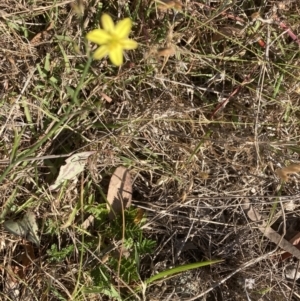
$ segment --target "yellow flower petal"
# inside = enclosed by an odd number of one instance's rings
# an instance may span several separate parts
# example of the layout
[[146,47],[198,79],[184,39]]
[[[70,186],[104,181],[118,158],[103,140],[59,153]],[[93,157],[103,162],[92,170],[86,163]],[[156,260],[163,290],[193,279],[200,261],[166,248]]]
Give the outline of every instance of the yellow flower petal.
[[100,59],[101,59],[106,56],[109,52],[109,47],[105,45],[104,45],[100,47],[94,52],[93,57],[93,58],[97,60]]
[[113,33],[115,30],[115,26],[113,21],[109,14],[103,14],[101,17],[101,22],[103,29],[109,33]]
[[96,29],[87,33],[86,38],[90,41],[100,45],[108,43],[112,36],[105,31],[101,29]]
[[126,38],[128,37],[131,30],[132,24],[132,23],[131,19],[127,18],[125,18],[117,23],[115,29],[115,35],[116,35],[121,39]]
[[122,48],[126,50],[136,49],[138,47],[138,43],[135,41],[131,39],[123,39],[121,42]]
[[109,51],[109,57],[112,63],[116,66],[120,66],[123,62],[123,53],[121,45],[115,45],[115,47]]

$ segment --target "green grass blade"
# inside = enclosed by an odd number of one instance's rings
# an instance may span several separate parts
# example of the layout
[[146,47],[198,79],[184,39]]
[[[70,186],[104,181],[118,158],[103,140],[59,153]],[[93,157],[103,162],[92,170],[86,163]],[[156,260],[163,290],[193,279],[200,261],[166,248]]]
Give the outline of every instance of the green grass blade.
[[158,274],[151,277],[144,282],[148,284],[161,279],[165,277],[171,276],[177,273],[184,272],[194,269],[210,265],[222,262],[224,260],[210,260],[212,261],[207,261],[194,263],[180,266],[161,272]]

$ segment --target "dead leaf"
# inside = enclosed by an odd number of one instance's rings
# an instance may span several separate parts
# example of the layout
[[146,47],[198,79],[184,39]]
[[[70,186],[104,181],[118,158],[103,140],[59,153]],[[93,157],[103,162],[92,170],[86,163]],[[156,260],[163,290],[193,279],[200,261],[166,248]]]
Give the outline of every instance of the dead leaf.
[[84,4],[83,0],[75,0],[72,4],[71,2],[71,7],[73,11],[78,17],[82,17],[84,14],[85,7]]
[[121,166],[116,169],[111,178],[108,191],[107,198],[108,203],[107,207],[109,211],[109,216],[110,220],[112,220],[126,208],[130,208],[132,197],[132,182],[129,170]]
[[[293,237],[288,241],[298,249],[300,250],[300,232],[298,233]],[[288,252],[286,252],[281,255],[280,261],[282,261],[292,256],[292,254]]]
[[238,28],[230,26],[226,26],[219,29],[218,32],[214,33],[212,37],[212,41],[214,42],[219,41],[225,39],[227,38],[225,37],[231,38],[239,36],[242,34],[242,30]]
[[94,222],[94,217],[93,215],[89,215],[81,225],[82,229],[86,230],[87,229],[92,226],[93,226]]
[[158,57],[162,56],[166,57],[167,56],[171,56],[175,55],[176,51],[175,53],[175,48],[171,46],[172,47],[159,48],[157,51],[157,56],[160,56]]
[[179,1],[173,0],[156,0],[157,6],[158,9],[163,10],[171,9],[180,10],[182,9],[182,5]]
[[294,174],[298,172],[300,172],[300,164],[294,163],[286,167],[279,169],[276,170],[277,175],[284,181],[288,181],[289,177],[287,176],[290,174]]
[[284,269],[284,271],[285,277],[291,280],[298,280],[300,277],[300,272],[295,268],[294,264],[289,264],[291,265],[287,265]]
[[256,13],[252,13],[251,16],[252,21],[254,21],[261,17],[259,12],[254,12]]
[[136,215],[134,219],[134,223],[137,225],[142,221],[144,214],[145,210],[141,208],[138,208],[137,211]]
[[243,205],[242,203],[242,207],[244,211],[248,217],[251,221],[259,221],[261,220],[261,216],[253,207],[248,199],[245,199]]
[[40,239],[38,233],[38,225],[36,221],[36,217],[34,213],[32,212],[27,212],[23,217],[22,219],[16,220],[6,220],[3,225],[6,230],[10,233],[17,236],[20,236],[35,244],[39,247],[40,245]]
[[199,172],[200,179],[201,178],[205,180],[207,180],[209,178],[209,174],[206,172]]
[[35,35],[30,41],[31,45],[36,46],[47,40],[49,40],[52,35],[49,32],[50,30],[54,28],[54,24],[52,21],[49,26],[43,31]]
[[71,157],[66,160],[66,164],[63,166],[61,166],[59,174],[54,184],[53,184],[49,187],[50,191],[55,190],[66,180],[70,180],[74,179],[77,175],[83,171],[86,163],[89,156],[97,152],[95,151],[86,151],[88,152],[83,152],[72,155]]
[[257,226],[264,236],[281,248],[286,251],[290,253],[298,259],[300,260],[300,251],[297,246],[295,246],[292,244],[269,226],[265,221],[261,220],[261,216],[260,215],[254,207],[253,207],[248,199],[245,199],[243,203],[241,205],[243,209],[247,215],[250,220],[254,222],[257,222]]

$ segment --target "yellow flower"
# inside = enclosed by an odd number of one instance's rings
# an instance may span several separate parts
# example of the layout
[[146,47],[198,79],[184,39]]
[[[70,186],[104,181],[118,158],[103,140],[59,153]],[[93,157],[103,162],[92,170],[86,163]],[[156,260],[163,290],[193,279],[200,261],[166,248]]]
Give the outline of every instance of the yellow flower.
[[130,19],[126,18],[120,21],[115,25],[111,17],[107,14],[102,14],[101,19],[102,29],[96,29],[89,32],[86,37],[89,41],[93,42],[101,46],[97,49],[93,55],[93,59],[100,59],[108,55],[111,61],[114,65],[119,66],[123,63],[123,50],[127,50],[136,49],[138,45],[137,42],[128,38],[130,31],[131,31],[132,23]]

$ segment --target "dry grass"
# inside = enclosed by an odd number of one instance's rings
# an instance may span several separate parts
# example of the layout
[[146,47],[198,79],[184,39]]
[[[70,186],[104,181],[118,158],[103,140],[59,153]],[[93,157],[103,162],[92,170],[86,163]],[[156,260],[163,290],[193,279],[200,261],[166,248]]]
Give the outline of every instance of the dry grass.
[[[29,3],[14,0],[0,2],[0,163],[2,220],[14,217],[30,208],[38,215],[42,231],[40,249],[34,248],[34,263],[22,278],[16,271],[21,265],[25,248],[19,239],[3,231],[1,237],[1,274],[2,300],[114,300],[99,294],[84,294],[82,288],[92,286],[88,256],[97,257],[97,250],[89,249],[87,258],[81,256],[81,236],[77,229],[85,215],[78,216],[70,228],[60,230],[80,200],[91,200],[95,203],[103,203],[99,189],[107,192],[107,180],[117,166],[124,165],[130,168],[134,181],[134,206],[146,209],[147,221],[143,228],[144,235],[157,241],[155,252],[140,257],[139,274],[142,280],[160,271],[183,264],[212,259],[224,259],[223,263],[206,268],[186,272],[151,286],[143,293],[131,294],[137,283],[129,285],[126,290],[130,300],[300,300],[299,284],[285,278],[283,269],[287,263],[279,264],[269,253],[277,247],[265,239],[244,213],[240,206],[247,198],[266,220],[277,214],[278,218],[273,227],[281,233],[299,230],[299,175],[293,175],[287,183],[281,183],[275,169],[300,161],[299,131],[300,103],[299,41],[294,39],[278,20],[284,22],[296,36],[300,25],[300,7],[297,1],[264,1],[237,1],[226,6],[224,1],[216,1],[208,5],[201,1],[184,1],[181,12],[159,10],[151,0],[113,1],[103,5],[97,0],[83,2],[84,12],[81,18],[71,9],[74,1],[35,1]],[[78,97],[80,105],[72,104],[72,96],[81,78],[86,61],[85,34],[96,26],[102,12],[110,13],[115,20],[130,16],[134,22],[132,38],[139,42],[138,50],[126,53],[126,63],[118,69],[105,59],[93,62]],[[43,156],[62,155],[86,150],[98,150],[78,184],[69,184],[55,195],[46,190],[54,181],[65,158],[27,159]],[[59,249],[74,245],[76,250],[56,262],[51,262],[47,252],[54,244]],[[255,21],[253,14],[258,12],[262,20],[273,20],[274,23]],[[117,271],[110,271],[114,283],[120,284]],[[246,279],[255,281],[252,289],[245,290]],[[232,277],[217,286],[217,284],[232,273]],[[10,284],[18,286],[9,292]],[[266,43],[264,48],[259,43],[260,39]],[[200,295],[215,286],[208,294]],[[97,229],[91,234],[97,238]],[[19,296],[10,295],[18,290]]]

